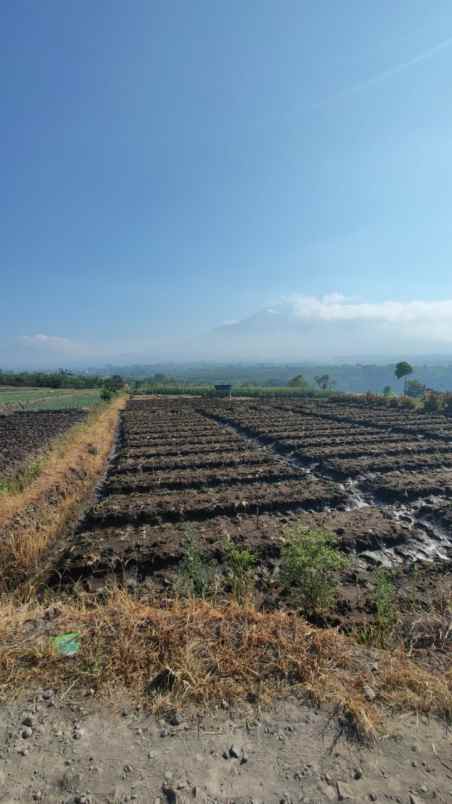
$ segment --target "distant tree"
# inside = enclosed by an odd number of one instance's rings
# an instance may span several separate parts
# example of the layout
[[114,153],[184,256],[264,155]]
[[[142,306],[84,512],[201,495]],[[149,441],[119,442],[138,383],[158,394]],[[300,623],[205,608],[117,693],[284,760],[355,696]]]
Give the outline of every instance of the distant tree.
[[418,398],[422,397],[425,393],[426,389],[425,385],[416,380],[409,380],[405,382],[405,394],[412,398]]
[[335,384],[335,380],[331,378],[329,374],[325,374],[314,377],[315,381],[321,390],[330,390]]
[[[413,367],[409,363],[405,361],[400,361],[402,362],[397,363],[395,367],[394,374],[397,379],[401,379],[413,373]],[[406,388],[406,382],[405,385]]]
[[386,385],[383,390],[383,395],[386,397],[390,397],[393,393],[391,386],[387,385]]
[[397,379],[400,379],[412,373],[413,373],[413,367],[409,363],[405,361],[400,361],[402,362],[397,363],[395,367],[394,373]]
[[104,382],[104,388],[110,391],[115,392],[123,388],[125,384],[123,378],[119,375],[115,374],[110,377],[106,378]]
[[290,387],[301,388],[308,388],[308,384],[306,380],[302,374],[299,374],[292,378],[288,381],[288,386]]

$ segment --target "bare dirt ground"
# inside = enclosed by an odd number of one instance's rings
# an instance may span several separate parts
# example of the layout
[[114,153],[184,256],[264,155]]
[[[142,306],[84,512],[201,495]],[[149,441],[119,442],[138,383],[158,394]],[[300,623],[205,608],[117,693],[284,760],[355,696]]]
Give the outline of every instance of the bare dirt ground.
[[0,709],[0,802],[38,801],[71,804],[170,802],[241,803],[303,802],[313,804],[335,801],[389,801],[413,804],[430,801],[452,802],[452,733],[443,723],[409,714],[387,720],[373,746],[367,748],[348,739],[346,727],[332,712],[318,710],[289,699],[263,711],[251,704],[240,710],[222,706],[205,715],[173,711],[160,720],[124,699],[99,703],[90,698],[71,700],[71,690],[59,696],[48,690]]

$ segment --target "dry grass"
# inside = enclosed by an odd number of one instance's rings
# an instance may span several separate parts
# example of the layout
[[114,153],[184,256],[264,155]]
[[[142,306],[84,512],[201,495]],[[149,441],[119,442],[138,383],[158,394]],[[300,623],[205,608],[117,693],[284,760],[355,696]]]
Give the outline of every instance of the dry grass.
[[97,479],[101,473],[113,443],[118,411],[124,404],[124,398],[117,398],[109,405],[91,413],[85,421],[74,427],[55,442],[40,460],[40,472],[28,485],[17,493],[0,494],[0,591],[16,588],[32,577],[41,568],[40,563],[51,542],[62,532],[69,521],[76,517],[82,503],[91,492]]
[[[174,601],[162,607],[149,605],[116,588],[104,602],[58,601],[51,606],[33,602],[17,607],[15,601],[4,599],[0,607],[0,695],[5,697],[17,694],[24,688],[49,686],[61,691],[90,689],[107,694],[122,687],[138,698],[145,699],[155,712],[183,704],[245,699],[267,703],[275,695],[297,692],[316,702],[329,703],[340,713],[345,728],[362,739],[370,740],[379,720],[379,703],[435,714],[447,718],[452,718],[452,677],[442,678],[418,667],[405,657],[370,651],[332,629],[317,629],[292,613],[277,612],[259,613],[251,606],[228,602],[216,605],[203,600]],[[57,655],[52,647],[51,636],[74,630],[81,634],[81,652],[70,658]],[[365,685],[371,685],[376,694],[375,703],[366,700]],[[382,670],[371,672],[370,666],[377,656]]]

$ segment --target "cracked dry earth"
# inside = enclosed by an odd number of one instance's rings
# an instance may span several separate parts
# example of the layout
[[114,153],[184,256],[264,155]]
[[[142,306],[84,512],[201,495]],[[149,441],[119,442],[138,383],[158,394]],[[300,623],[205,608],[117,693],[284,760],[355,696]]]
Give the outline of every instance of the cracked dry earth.
[[430,801],[452,803],[452,734],[442,722],[412,715],[391,717],[383,724],[375,744],[367,748],[347,738],[336,715],[288,699],[265,711],[250,705],[246,709],[234,710],[221,707],[203,715],[186,711],[159,720],[126,700],[100,703],[91,698],[71,700],[71,692],[59,697],[49,689],[0,709],[0,802],[57,802],[62,804],[115,803],[132,802],[158,804],[169,802],[240,803],[306,802],[311,804],[330,801],[381,802],[389,801],[413,804]]

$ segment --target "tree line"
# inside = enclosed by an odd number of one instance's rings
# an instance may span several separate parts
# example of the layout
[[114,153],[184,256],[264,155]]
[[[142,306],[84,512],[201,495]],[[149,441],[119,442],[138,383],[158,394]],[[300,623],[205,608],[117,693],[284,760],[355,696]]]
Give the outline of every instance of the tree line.
[[124,386],[124,379],[119,375],[114,375],[110,377],[101,377],[93,375],[87,375],[79,374],[63,369],[52,372],[7,371],[0,369],[0,386],[23,387],[30,387],[81,389],[104,388],[106,387],[116,391]]

